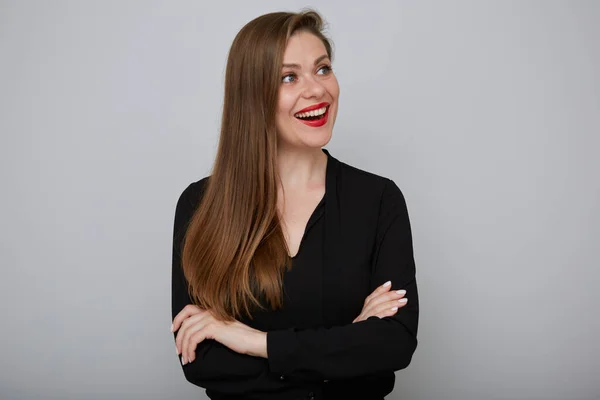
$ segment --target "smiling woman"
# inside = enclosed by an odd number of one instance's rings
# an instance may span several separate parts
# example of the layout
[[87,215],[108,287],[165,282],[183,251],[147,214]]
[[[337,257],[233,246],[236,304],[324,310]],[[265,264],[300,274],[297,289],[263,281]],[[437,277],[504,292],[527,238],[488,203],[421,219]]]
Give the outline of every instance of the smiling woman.
[[330,141],[338,110],[339,86],[332,68],[332,45],[323,33],[323,19],[311,10],[298,13],[277,12],[260,16],[244,26],[233,41],[227,63],[223,112],[219,145],[211,175],[190,184],[180,196],[175,213],[172,274],[172,332],[186,379],[205,389],[211,399],[383,399],[394,387],[394,372],[407,367],[417,346],[418,300],[410,224],[403,194],[393,181],[338,161],[324,146]]
[[[277,120],[278,129],[283,133],[297,133],[298,138],[293,145],[300,145],[303,141],[310,140],[306,145],[313,147],[325,145],[330,139],[337,112],[337,102],[339,94],[339,86],[331,67],[330,52],[323,44],[323,40],[311,33],[302,31],[293,35],[288,41],[284,55],[282,84],[279,93]],[[329,122],[328,126],[318,131],[310,130],[308,135],[300,127],[295,125],[298,119],[304,124],[312,128],[325,126]],[[324,100],[315,104],[313,98]],[[293,138],[285,137],[287,141],[294,142]],[[312,96],[307,99],[307,93]],[[309,102],[314,103],[305,106]]]

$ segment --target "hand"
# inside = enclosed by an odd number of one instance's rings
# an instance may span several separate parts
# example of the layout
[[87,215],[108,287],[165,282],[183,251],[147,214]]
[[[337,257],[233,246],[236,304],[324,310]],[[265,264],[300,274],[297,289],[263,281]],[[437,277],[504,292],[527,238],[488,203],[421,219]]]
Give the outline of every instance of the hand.
[[376,316],[380,318],[394,315],[398,309],[406,305],[408,300],[404,297],[406,293],[406,290],[392,291],[390,293],[391,286],[391,282],[389,281],[384,284],[373,291],[365,300],[363,308],[359,316],[354,319],[353,323],[363,321],[372,316]]
[[182,355],[182,365],[195,361],[195,352],[197,345],[206,339],[213,339],[239,353],[266,358],[266,333],[252,328],[237,321],[229,322],[221,321],[215,318],[212,312],[189,304],[174,318],[172,332],[177,331],[176,342],[177,353]]

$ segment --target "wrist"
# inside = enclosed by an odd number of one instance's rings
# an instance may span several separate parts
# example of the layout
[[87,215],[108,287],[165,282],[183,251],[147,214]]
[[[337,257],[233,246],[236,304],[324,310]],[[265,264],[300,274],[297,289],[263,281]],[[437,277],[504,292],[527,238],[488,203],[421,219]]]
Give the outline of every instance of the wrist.
[[257,330],[254,334],[252,339],[252,343],[250,355],[258,357],[268,358],[267,353],[267,333]]

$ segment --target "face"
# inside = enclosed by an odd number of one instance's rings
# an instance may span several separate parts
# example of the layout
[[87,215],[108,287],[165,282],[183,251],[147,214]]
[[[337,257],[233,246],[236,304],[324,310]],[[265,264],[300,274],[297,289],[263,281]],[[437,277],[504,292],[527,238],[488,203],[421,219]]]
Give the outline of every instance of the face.
[[331,62],[327,55],[326,49],[319,37],[307,32],[297,32],[289,40],[284,54],[276,121],[278,132],[278,138],[280,147],[305,149],[310,148],[320,148],[326,145],[330,140],[337,113],[339,90],[338,82],[331,68]]

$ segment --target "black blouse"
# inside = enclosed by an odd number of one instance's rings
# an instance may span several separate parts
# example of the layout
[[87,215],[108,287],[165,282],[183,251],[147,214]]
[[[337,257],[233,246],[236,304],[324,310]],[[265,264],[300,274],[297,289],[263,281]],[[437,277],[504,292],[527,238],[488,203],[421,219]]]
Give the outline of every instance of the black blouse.
[[[206,340],[197,346],[195,362],[182,366],[186,379],[205,389],[210,399],[382,399],[393,390],[395,378],[394,372],[407,366],[417,345],[418,301],[410,226],[404,197],[393,181],[342,163],[324,149],[327,156],[326,193],[309,218],[297,255],[292,259],[292,268],[284,273],[284,308],[274,311],[254,310],[253,319],[243,318],[240,322],[267,333],[267,347],[268,359],[239,354],[213,340]],[[207,177],[188,186],[179,198],[175,215],[172,274],[172,312],[173,318],[187,304],[191,303],[181,267],[181,246],[187,225],[201,199]],[[393,316],[381,319],[375,317],[353,324],[353,319],[360,314],[365,299],[376,287],[391,279],[393,290],[406,289],[408,303]]]
[[243,318],[239,321],[261,331],[268,331],[295,327],[304,329],[317,327],[313,314],[321,308],[322,300],[321,285],[315,283],[315,277],[323,274],[321,269],[323,253],[324,223],[321,217],[324,213],[325,196],[324,196],[311,215],[307,224],[296,256],[292,258],[292,267],[284,272],[283,287],[284,292],[282,309],[271,311],[254,309],[252,314],[253,319]]

